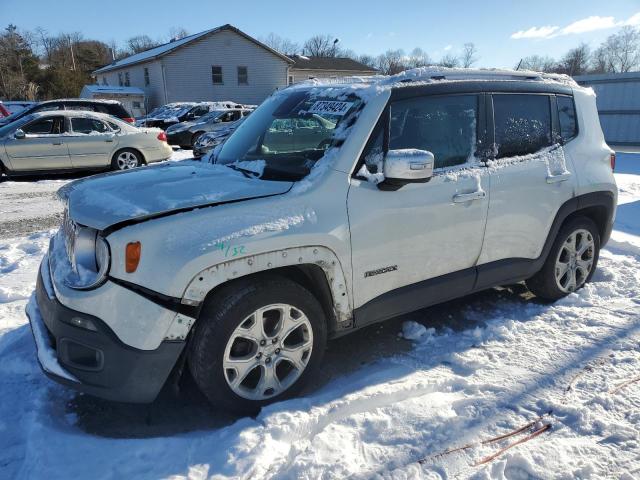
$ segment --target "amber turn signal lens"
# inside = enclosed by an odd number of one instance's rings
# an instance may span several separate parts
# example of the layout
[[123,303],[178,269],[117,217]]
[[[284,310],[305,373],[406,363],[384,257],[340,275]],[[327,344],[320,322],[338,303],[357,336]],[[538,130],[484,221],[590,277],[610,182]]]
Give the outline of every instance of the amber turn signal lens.
[[131,273],[135,272],[138,266],[140,260],[141,254],[141,242],[129,242],[126,247],[125,268],[127,273]]

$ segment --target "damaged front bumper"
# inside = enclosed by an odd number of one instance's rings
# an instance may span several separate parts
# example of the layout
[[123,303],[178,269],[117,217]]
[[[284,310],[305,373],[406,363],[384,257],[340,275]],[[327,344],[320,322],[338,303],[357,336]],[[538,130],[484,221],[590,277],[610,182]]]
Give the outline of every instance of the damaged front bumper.
[[55,381],[91,395],[114,401],[137,403],[148,403],[154,400],[166,381],[185,345],[185,341],[163,341],[156,350],[140,350],[122,343],[111,329],[99,318],[67,308],[56,297],[51,282],[46,255],[39,272],[35,295],[31,298],[26,308],[37,349],[39,362],[45,374]]

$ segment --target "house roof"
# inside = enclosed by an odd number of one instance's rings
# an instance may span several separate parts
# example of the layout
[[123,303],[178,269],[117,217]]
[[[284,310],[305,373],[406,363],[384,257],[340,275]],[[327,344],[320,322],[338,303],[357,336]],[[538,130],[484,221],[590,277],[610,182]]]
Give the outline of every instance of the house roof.
[[122,68],[128,66],[153,60],[172,52],[184,46],[213,34],[225,31],[231,31],[240,35],[290,64],[294,62],[290,58],[282,54],[262,43],[245,33],[230,24],[228,24],[191,35],[178,40],[172,41],[116,61],[112,63],[94,71],[94,75]]
[[292,57],[294,63],[291,67],[292,69],[311,70],[323,70],[371,72],[377,72],[377,70],[371,67],[350,58],[342,57],[309,57],[298,55]]
[[120,94],[137,95],[144,95],[144,91],[140,88],[136,87],[116,86],[108,86],[92,84],[93,85],[86,85],[83,87],[83,91],[85,90],[91,93]]

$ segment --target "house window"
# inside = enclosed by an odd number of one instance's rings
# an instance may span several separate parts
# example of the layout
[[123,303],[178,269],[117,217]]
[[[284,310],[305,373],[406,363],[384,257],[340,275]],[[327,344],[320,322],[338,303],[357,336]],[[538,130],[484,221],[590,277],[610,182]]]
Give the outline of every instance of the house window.
[[118,74],[118,78],[119,86],[123,86],[123,76],[122,72],[119,72]]
[[147,69],[145,66],[144,71],[144,82],[145,86],[149,86],[150,84],[150,79],[148,67]]
[[212,66],[212,83],[215,84],[223,84],[223,78],[222,67],[220,66]]
[[102,84],[106,86],[107,84],[108,86],[107,79],[104,75],[102,78]]
[[130,77],[129,72],[125,72],[125,86],[129,87],[130,85]]
[[238,82],[239,85],[244,85],[248,84],[248,68],[245,66],[238,66],[237,68]]
[[294,79],[293,75],[289,75],[288,78],[288,83],[289,85],[293,85],[294,81]]

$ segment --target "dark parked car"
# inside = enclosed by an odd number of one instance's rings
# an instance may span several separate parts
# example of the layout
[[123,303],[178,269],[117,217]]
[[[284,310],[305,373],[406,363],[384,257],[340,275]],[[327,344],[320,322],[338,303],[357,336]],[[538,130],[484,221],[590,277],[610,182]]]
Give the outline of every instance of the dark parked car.
[[191,149],[200,137],[207,132],[215,131],[225,127],[234,122],[250,114],[253,109],[241,108],[236,109],[214,110],[196,120],[183,122],[173,125],[166,129],[167,138],[170,145],[177,145],[184,149]]
[[153,112],[145,118],[138,121],[147,127],[157,127],[165,130],[171,126],[183,122],[189,122],[197,120],[212,111],[217,110],[241,109],[247,106],[229,101],[216,101],[214,102],[180,102],[166,105]]
[[120,102],[113,100],[87,99],[59,99],[36,103],[5,118],[0,118],[0,125],[5,125],[18,119],[30,114],[44,111],[61,110],[82,110],[108,114],[114,116],[130,123],[134,121],[133,117],[124,107]]

